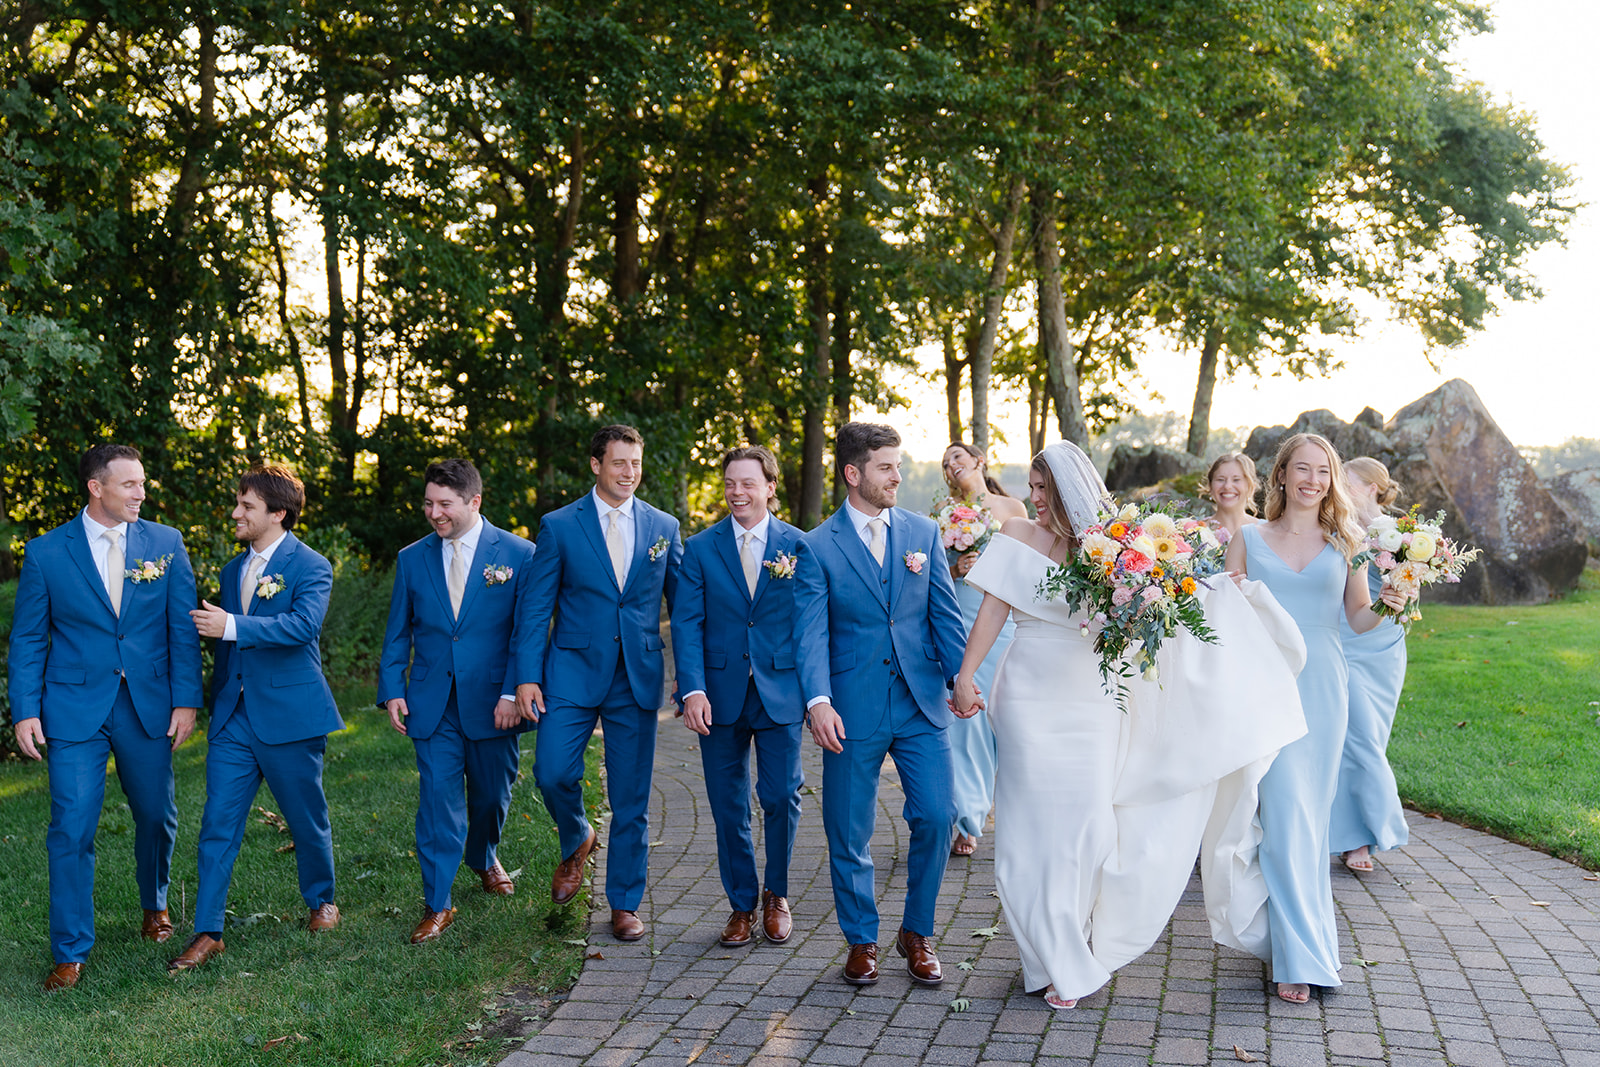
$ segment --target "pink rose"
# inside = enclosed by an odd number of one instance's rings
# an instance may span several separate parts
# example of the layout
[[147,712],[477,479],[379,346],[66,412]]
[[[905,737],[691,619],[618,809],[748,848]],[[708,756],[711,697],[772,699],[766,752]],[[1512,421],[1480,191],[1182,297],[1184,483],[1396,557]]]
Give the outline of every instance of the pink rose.
[[961,505],[952,510],[952,517],[958,521],[968,521],[978,518],[978,512],[969,506]]
[[1124,586],[1119,586],[1113,590],[1112,597],[1113,604],[1117,606],[1124,606],[1131,602],[1133,598],[1133,594],[1132,590]]
[[1161,598],[1162,590],[1157,586],[1151,585],[1145,587],[1141,592],[1141,597],[1145,604],[1151,603]]
[[1392,570],[1396,565],[1396,559],[1392,553],[1385,551],[1380,553],[1375,557],[1375,562],[1381,571],[1386,571]]
[[1122,551],[1118,561],[1125,571],[1133,573],[1144,573],[1150,570],[1154,562],[1148,557],[1133,549],[1129,548]]

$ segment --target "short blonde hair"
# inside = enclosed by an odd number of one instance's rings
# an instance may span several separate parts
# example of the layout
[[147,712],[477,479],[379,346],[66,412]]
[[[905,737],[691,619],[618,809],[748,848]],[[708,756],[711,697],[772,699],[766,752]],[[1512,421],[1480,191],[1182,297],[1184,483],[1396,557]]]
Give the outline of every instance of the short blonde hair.
[[1380,507],[1390,508],[1403,492],[1402,486],[1390,476],[1388,469],[1383,463],[1372,457],[1355,457],[1345,463],[1345,468],[1348,473],[1377,488],[1376,501]]
[[1327,541],[1335,546],[1348,559],[1354,556],[1359,546],[1362,532],[1354,520],[1354,508],[1345,484],[1342,461],[1331,443],[1321,435],[1310,433],[1297,433],[1285,439],[1278,450],[1268,481],[1266,496],[1266,519],[1271,522],[1282,515],[1286,507],[1285,472],[1294,452],[1304,445],[1311,444],[1323,450],[1329,461],[1330,471],[1330,485],[1318,509],[1318,520]]

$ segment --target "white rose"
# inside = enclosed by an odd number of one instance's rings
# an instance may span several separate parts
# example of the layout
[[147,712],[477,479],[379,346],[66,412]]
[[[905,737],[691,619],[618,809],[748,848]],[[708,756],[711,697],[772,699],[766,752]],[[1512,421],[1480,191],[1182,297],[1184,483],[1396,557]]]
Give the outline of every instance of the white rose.
[[1412,539],[1407,549],[1406,554],[1409,559],[1417,561],[1427,561],[1432,557],[1436,548],[1436,543],[1433,537],[1419,530],[1412,535]]
[[1377,546],[1384,551],[1395,552],[1399,550],[1403,543],[1403,536],[1397,527],[1390,527],[1381,529],[1375,528],[1374,533]]

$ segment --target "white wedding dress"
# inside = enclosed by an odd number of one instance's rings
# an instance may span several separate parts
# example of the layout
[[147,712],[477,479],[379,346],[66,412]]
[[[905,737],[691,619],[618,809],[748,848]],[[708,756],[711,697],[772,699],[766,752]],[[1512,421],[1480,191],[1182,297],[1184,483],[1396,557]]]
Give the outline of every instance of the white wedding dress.
[[1060,601],[1039,601],[1036,591],[1053,563],[1033,547],[997,534],[966,580],[1011,606],[1016,630],[986,701],[998,748],[995,806],[995,878],[1007,921],[1019,946],[1025,986],[1031,992],[1052,984],[1060,997],[1083,997],[1104,985],[1112,971],[1142,954],[1161,936],[1199,856],[1214,939],[1260,956],[1268,952],[1265,885],[1254,859],[1261,832],[1255,817],[1257,785],[1279,748],[1306,732],[1294,677],[1305,658],[1299,630],[1259,583],[1215,579],[1200,595],[1219,642],[1207,645],[1183,632],[1165,642],[1158,659],[1160,682],[1133,680],[1126,714],[1103,689],[1091,630]]

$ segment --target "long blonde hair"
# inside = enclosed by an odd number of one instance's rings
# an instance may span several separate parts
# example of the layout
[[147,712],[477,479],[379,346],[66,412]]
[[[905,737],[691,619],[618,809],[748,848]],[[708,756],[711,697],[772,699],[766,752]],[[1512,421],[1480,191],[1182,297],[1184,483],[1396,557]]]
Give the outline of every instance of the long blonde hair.
[[1355,509],[1345,485],[1343,465],[1337,452],[1329,441],[1320,435],[1311,433],[1297,433],[1282,442],[1275,458],[1268,481],[1266,495],[1266,518],[1270,522],[1281,516],[1286,508],[1285,472],[1293,453],[1303,445],[1313,444],[1322,449],[1330,462],[1330,481],[1328,490],[1318,508],[1318,521],[1328,542],[1332,544],[1348,559],[1355,556],[1363,533],[1354,518]]
[[1234,463],[1239,467],[1246,484],[1244,510],[1246,514],[1255,514],[1255,498],[1260,486],[1254,462],[1251,457],[1241,452],[1228,452],[1218,456],[1209,467],[1200,494],[1210,499],[1211,495],[1210,486],[1219,469],[1227,463]]
[[1392,478],[1386,466],[1381,462],[1371,457],[1355,457],[1345,463],[1345,468],[1348,473],[1377,488],[1376,503],[1383,508],[1390,508],[1402,493],[1402,486]]

